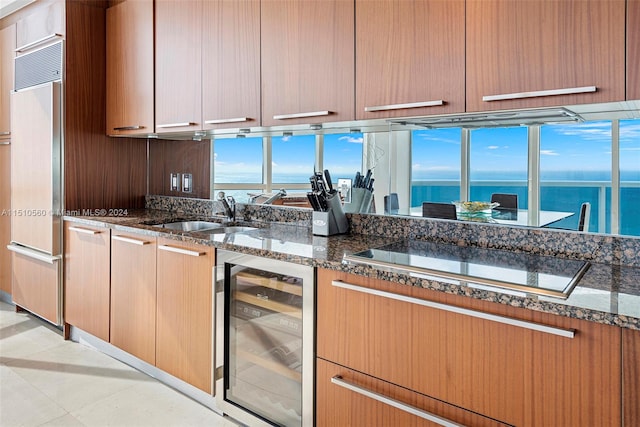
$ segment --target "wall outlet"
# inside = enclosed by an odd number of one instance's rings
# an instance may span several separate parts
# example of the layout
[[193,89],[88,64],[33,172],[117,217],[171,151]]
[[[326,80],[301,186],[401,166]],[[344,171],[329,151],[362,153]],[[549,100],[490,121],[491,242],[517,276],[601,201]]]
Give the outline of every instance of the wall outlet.
[[352,190],[352,180],[350,179],[339,178],[337,184],[337,188],[344,203],[351,203],[352,193],[351,188]]
[[187,193],[191,193],[193,190],[193,181],[192,174],[188,173],[183,173],[182,176],[182,192]]
[[179,191],[179,186],[180,174],[176,173],[170,173],[170,191]]

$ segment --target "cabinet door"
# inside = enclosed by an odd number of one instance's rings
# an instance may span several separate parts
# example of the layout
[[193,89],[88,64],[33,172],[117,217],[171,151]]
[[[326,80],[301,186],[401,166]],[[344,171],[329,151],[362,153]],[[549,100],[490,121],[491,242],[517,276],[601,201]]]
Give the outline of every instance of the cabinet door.
[[465,1],[459,0],[356,0],[356,119],[365,119],[465,112],[465,42],[464,37],[465,15]]
[[16,44],[20,54],[32,47],[40,46],[48,41],[65,35],[65,4],[64,0],[55,0],[47,2],[41,2],[42,4],[33,10],[33,12],[24,18],[17,21],[17,35]]
[[213,332],[212,325],[213,297],[212,288],[213,284],[212,270],[215,264],[213,248],[184,242],[159,238],[157,258],[157,299],[156,366],[172,375],[181,379],[208,393],[212,393],[212,348]]
[[623,388],[624,398],[623,403],[624,413],[623,418],[625,427],[640,426],[640,401],[638,397],[640,394],[640,331],[625,329],[622,331],[623,337]]
[[111,240],[111,325],[110,343],[153,365],[155,364],[156,341],[156,237],[114,231]]
[[203,58],[203,129],[260,126],[260,0],[250,0],[229,1],[225,0],[210,0],[204,2],[203,18],[204,20],[202,46]]
[[413,427],[438,425],[433,420],[448,421],[461,425],[479,427],[486,426],[507,426],[500,422],[392,384],[374,378],[338,365],[317,358],[316,373],[317,392],[316,423],[318,427],[347,426],[394,426]]
[[[346,274],[319,270],[317,309],[318,324],[317,353],[319,357],[509,424],[521,426],[554,425],[619,425],[621,402],[620,332],[615,327],[540,313],[453,295]],[[417,300],[442,303],[446,308],[424,306],[420,304],[367,293],[370,288],[413,297]],[[551,326],[554,332],[576,331],[572,338],[514,325],[513,319],[525,321],[528,327]],[[508,321],[501,322],[447,309],[468,308],[479,314],[495,314]],[[334,279],[353,285],[357,289],[346,289],[333,284]]]
[[64,322],[79,328],[105,341],[109,341],[110,291],[110,229],[66,222],[64,232]]
[[10,200],[10,184],[11,180],[10,171],[10,158],[11,148],[10,144],[4,144],[0,141],[0,290],[10,294],[11,292],[11,255],[6,246],[10,243],[11,237],[11,222],[10,209],[11,205]]
[[261,4],[262,83],[263,126],[354,120],[354,2],[345,0],[263,0]]
[[10,92],[13,88],[14,82],[14,76],[13,72],[14,68],[13,61],[15,55],[14,51],[16,47],[16,25],[14,24],[0,30],[0,141],[6,139],[10,138],[11,134],[10,105]]
[[155,0],[155,7],[155,117],[157,133],[165,133],[202,129],[202,89],[202,57],[201,53],[202,41],[202,0],[192,0],[176,1],[172,0]]
[[106,94],[107,110],[107,135],[146,134],[154,132],[154,111],[153,62],[154,58],[153,33],[153,0],[128,0],[107,9],[107,41],[106,45],[107,77],[107,90]]
[[[625,46],[625,0],[522,0],[479,0],[467,2],[467,29],[466,33],[467,57],[467,111],[495,110],[617,101],[624,99]],[[596,92],[589,92],[589,87],[596,87]]]
[[640,99],[640,0],[628,0],[627,11],[627,90],[627,100],[636,100]]

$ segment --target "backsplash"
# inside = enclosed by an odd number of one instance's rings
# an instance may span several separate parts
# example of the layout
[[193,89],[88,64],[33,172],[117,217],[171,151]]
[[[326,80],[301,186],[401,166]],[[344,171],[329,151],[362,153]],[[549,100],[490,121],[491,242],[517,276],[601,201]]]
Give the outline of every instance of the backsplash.
[[[454,244],[462,246],[473,246],[514,251],[530,252],[544,255],[587,260],[600,263],[640,267],[640,238],[585,233],[538,228],[518,227],[457,221],[436,220],[418,217],[370,215],[364,214],[347,214],[351,225],[350,229],[353,234],[374,235],[402,239],[406,238]],[[253,205],[238,203],[236,210],[236,219],[273,222],[294,223],[300,226],[311,227],[311,210],[291,207],[284,207],[269,205]],[[224,215],[221,202],[210,200],[148,195],[146,199],[146,208],[185,213],[207,217]]]

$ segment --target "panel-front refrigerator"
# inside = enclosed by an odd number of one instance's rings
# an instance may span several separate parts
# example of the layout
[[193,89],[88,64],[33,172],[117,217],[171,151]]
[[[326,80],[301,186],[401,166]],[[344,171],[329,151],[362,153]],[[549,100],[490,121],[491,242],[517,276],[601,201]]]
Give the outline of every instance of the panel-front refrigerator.
[[56,81],[18,89],[11,94],[12,128],[11,177],[11,242],[7,247],[12,253],[12,297],[15,304],[57,325],[62,325],[61,246],[61,190],[61,83]]

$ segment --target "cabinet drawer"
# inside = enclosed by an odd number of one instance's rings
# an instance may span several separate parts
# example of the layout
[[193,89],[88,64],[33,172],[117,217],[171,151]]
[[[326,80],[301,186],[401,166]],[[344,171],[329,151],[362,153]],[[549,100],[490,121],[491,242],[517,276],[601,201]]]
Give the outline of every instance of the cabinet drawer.
[[507,426],[500,422],[412,391],[317,358],[317,410],[316,423],[317,427],[330,426],[413,426],[454,425],[482,427],[487,426]]
[[[317,355],[322,358],[470,410],[516,425],[586,425],[613,424],[620,419],[620,330],[614,327],[535,312],[373,279],[323,270],[318,271],[318,328]],[[414,303],[362,292],[362,290],[376,289],[413,298]],[[436,302],[442,306],[427,307],[414,301]],[[354,285],[353,290],[336,286],[334,281]],[[573,338],[554,334],[574,331]],[[487,315],[491,318],[484,319],[475,315]],[[528,328],[542,327],[542,331]]]

